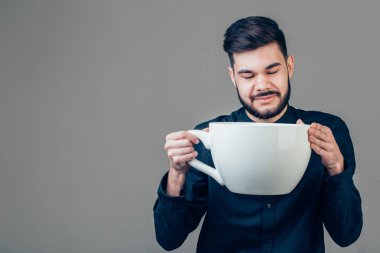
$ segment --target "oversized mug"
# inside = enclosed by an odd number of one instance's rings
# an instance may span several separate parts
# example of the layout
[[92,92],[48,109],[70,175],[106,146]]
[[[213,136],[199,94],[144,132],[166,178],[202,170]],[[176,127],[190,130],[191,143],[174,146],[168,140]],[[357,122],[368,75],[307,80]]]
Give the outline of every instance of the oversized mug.
[[280,195],[289,193],[294,189],[301,179],[305,172],[310,158],[311,152],[310,144],[308,140],[308,130],[311,125],[299,124],[263,123],[227,122],[214,122],[209,124],[209,132],[198,130],[187,131],[199,138],[207,149],[210,149],[215,168],[213,168],[195,158],[189,162],[192,167],[206,174],[215,180],[221,185],[225,185],[231,192],[243,194],[260,195]]

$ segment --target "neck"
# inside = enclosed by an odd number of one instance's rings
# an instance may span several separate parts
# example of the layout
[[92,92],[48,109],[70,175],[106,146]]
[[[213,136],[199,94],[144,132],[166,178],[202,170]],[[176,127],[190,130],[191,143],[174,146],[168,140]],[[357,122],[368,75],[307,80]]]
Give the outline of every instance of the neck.
[[288,105],[286,105],[286,106],[279,114],[274,117],[267,119],[262,119],[255,117],[252,115],[246,110],[245,111],[248,117],[253,121],[257,123],[273,123],[279,120],[285,113],[288,107]]

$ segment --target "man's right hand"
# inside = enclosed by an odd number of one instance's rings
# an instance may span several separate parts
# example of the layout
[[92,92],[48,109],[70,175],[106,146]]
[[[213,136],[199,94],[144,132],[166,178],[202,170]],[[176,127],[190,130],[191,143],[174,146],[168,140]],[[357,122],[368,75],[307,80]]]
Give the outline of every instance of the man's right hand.
[[[198,154],[194,149],[193,145],[199,143],[198,138],[188,132],[184,131],[180,131],[178,132],[171,133],[166,136],[166,142],[164,147],[167,152],[167,155],[169,159],[170,165],[169,169],[167,186],[166,191],[168,195],[175,196],[179,196],[181,190],[185,183],[186,175],[190,167],[188,164],[188,162],[195,158]],[[206,127],[205,131],[209,131]]]
[[189,168],[187,162],[191,160],[197,156],[197,154],[193,147],[194,144],[198,144],[199,141],[197,137],[185,131],[178,131],[180,132],[169,133],[166,137],[165,149],[170,162],[170,166],[169,170],[173,170],[173,172],[181,174],[186,173]]

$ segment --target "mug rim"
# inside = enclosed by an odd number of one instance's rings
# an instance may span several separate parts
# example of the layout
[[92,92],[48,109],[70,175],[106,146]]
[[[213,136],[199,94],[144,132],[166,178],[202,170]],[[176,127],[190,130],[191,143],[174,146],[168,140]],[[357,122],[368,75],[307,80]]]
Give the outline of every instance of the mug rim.
[[310,125],[308,124],[303,124],[279,123],[264,123],[246,122],[213,122],[209,123],[210,127],[211,125],[234,126],[248,126],[267,127],[310,127]]

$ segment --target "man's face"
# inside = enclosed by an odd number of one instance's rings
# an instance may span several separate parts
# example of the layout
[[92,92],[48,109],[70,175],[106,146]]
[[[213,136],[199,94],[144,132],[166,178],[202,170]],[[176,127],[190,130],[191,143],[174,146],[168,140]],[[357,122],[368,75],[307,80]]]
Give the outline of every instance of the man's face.
[[292,77],[294,60],[290,55],[286,61],[276,42],[253,50],[234,54],[234,68],[229,67],[229,74],[234,85],[237,90],[239,99],[246,110],[255,118],[263,120],[274,118],[284,112],[288,103],[290,95],[290,86],[289,79]]

